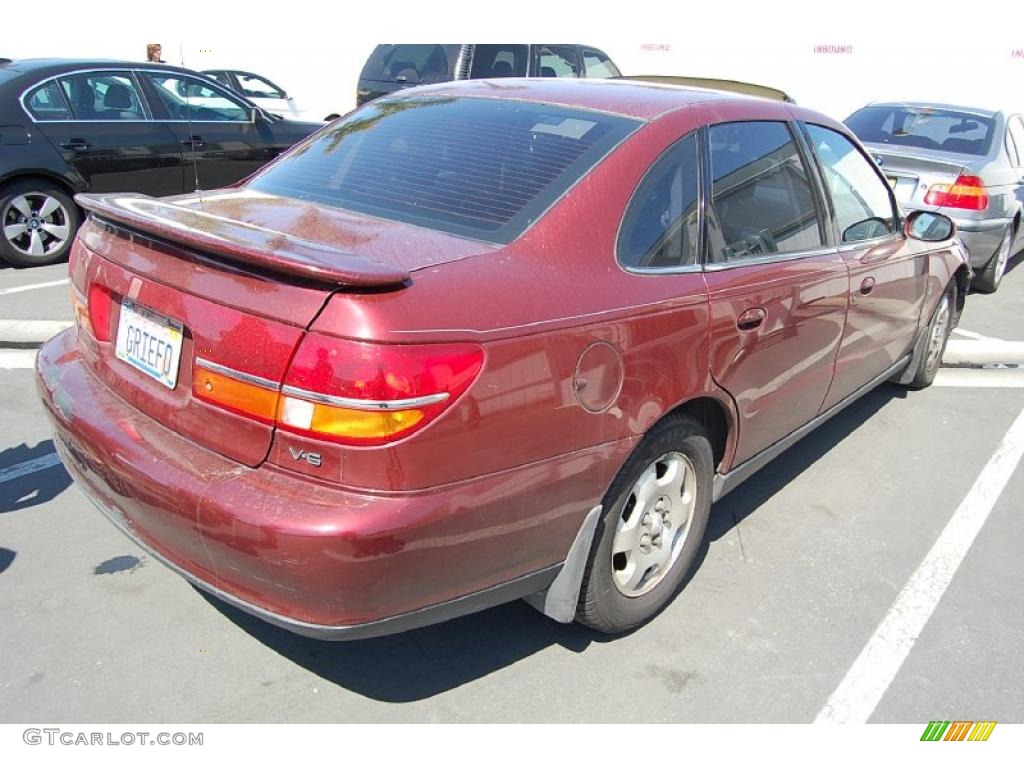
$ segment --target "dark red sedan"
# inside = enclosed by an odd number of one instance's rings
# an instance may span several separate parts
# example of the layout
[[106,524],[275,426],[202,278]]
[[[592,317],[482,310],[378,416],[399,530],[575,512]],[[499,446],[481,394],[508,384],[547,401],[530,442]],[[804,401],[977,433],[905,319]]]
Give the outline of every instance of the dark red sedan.
[[79,322],[38,354],[38,382],[63,459],[83,491],[131,538],[202,589],[272,622],[314,637],[347,638],[398,631],[525,596],[551,617],[615,633],[637,626],[666,605],[694,564],[713,502],[850,401],[890,378],[916,388],[930,384],[963,302],[971,271],[948,218],[923,211],[904,217],[874,164],[843,125],[795,105],[716,92],[631,82],[501,80],[461,82],[415,89],[382,99],[327,127],[236,188],[161,200],[132,194],[79,197],[91,215],[73,247],[70,269]]

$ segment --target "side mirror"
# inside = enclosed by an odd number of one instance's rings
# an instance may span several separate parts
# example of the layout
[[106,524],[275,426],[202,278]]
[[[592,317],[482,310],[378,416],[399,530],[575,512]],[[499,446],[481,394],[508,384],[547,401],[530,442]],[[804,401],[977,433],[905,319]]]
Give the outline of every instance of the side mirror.
[[950,218],[940,213],[919,210],[911,213],[906,217],[904,224],[904,233],[907,237],[927,242],[942,242],[954,236],[956,227]]
[[256,124],[262,121],[262,114],[258,107],[253,107],[250,111],[250,124]]

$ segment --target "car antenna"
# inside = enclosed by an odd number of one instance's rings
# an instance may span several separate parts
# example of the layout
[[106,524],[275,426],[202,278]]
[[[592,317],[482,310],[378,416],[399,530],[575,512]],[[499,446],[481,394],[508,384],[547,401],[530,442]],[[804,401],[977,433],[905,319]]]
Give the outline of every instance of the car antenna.
[[[194,177],[195,190],[199,195],[200,206],[203,207],[203,199],[199,183],[198,164],[196,152],[195,139],[193,132],[191,117],[192,113],[190,101],[190,90],[187,80],[185,83],[185,99],[187,115],[188,140],[191,153]],[[179,57],[182,67],[185,68],[185,63],[183,49],[183,44],[179,43]]]

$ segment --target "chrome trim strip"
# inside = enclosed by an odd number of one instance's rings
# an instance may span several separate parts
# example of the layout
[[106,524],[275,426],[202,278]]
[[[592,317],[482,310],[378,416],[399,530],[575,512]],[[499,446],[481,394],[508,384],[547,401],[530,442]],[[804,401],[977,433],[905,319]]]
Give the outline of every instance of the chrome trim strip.
[[825,247],[827,248],[784,253],[771,253],[754,256],[737,256],[735,261],[716,262],[710,261],[704,265],[704,270],[708,272],[723,271],[751,266],[799,260],[814,257],[833,255],[839,255],[836,247]]
[[[214,85],[213,89],[231,101],[237,102],[241,99],[245,108],[250,112],[252,107],[260,108],[245,97],[229,90],[213,79],[202,75],[197,79],[192,71],[135,66],[129,63],[111,62],[111,66],[106,68],[96,67],[73,70],[52,75],[36,82],[22,90],[18,100],[23,110],[33,124],[78,123],[205,123],[228,123],[251,124],[249,120],[212,121],[164,120],[154,116],[143,86],[137,75],[144,72],[186,76],[194,80],[198,79],[203,81],[203,85]],[[133,80],[141,103],[149,119],[141,120],[80,120],[76,119],[64,120],[39,120],[29,110],[24,100],[28,93],[48,82],[71,76],[94,73],[128,74]]]
[[196,356],[194,361],[196,366],[225,376],[242,382],[252,384],[274,391],[279,391],[280,387],[280,383],[251,374],[235,370],[235,369]]
[[366,400],[336,396],[313,392],[292,386],[284,385],[281,390],[284,395],[319,403],[357,410],[372,411],[389,411],[420,407],[445,401],[450,397],[450,393],[440,393],[413,398],[390,400]]

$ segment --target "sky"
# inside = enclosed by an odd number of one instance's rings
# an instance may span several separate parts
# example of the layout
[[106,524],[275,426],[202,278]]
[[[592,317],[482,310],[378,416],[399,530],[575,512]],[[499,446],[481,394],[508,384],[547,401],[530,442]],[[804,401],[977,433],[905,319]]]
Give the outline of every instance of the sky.
[[801,104],[841,119],[865,103],[881,100],[938,101],[1024,112],[1024,3],[986,1],[983,13],[947,12],[943,3],[862,1],[858,3],[720,0],[700,4],[643,0],[613,3],[518,0],[514,3],[397,0],[341,4],[295,0],[289,3],[203,2],[170,5],[102,0],[83,3],[51,0],[44,11],[48,19],[73,18],[73,23],[45,23],[45,35],[34,32],[34,21],[8,18],[0,28],[0,55],[12,58],[52,56],[144,59],[146,43],[161,42],[165,60],[197,69],[227,67],[249,70],[270,78],[294,96],[301,107],[343,113],[353,108],[358,74],[373,46],[382,42],[571,42],[591,44],[607,52],[626,74],[671,74],[746,80],[783,89]]

